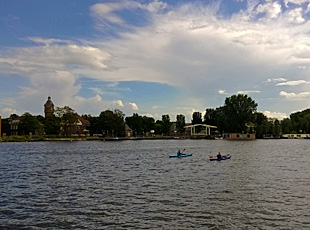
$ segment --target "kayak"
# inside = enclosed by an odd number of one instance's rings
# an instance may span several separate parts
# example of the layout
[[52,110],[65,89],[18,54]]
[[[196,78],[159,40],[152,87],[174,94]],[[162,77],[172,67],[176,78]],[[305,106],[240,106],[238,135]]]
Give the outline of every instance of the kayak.
[[218,159],[216,156],[214,157],[211,156],[210,159],[210,161],[219,161],[229,159],[232,157],[229,155],[225,156],[223,156],[223,157]]
[[191,154],[180,154],[182,155],[177,156],[179,155],[170,155],[169,158],[176,158],[189,157],[193,155]]

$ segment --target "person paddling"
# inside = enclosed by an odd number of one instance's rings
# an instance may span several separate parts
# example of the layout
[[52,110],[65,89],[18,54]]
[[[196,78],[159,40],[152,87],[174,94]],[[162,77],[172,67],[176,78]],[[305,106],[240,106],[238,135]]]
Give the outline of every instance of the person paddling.
[[217,155],[217,159],[221,159],[222,157],[221,153],[219,152]]
[[178,156],[182,155],[185,149],[181,152],[180,149],[177,151],[177,156]]

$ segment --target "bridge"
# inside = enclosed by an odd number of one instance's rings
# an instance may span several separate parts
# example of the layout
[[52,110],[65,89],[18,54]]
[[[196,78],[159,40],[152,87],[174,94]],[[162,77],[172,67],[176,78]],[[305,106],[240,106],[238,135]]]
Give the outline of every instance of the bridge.
[[[216,128],[218,127],[204,124],[196,124],[194,125],[188,125],[183,127],[186,128],[190,128],[191,130],[191,136],[197,135],[201,136],[202,135],[211,136],[211,128],[217,129]],[[198,134],[197,131],[196,133],[197,127],[204,127],[204,129],[202,133],[201,131],[203,130],[199,130]]]

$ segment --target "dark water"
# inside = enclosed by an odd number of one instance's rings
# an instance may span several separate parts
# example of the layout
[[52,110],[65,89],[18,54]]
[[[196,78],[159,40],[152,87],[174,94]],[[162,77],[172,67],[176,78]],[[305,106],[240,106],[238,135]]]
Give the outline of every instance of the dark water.
[[[155,140],[153,141],[93,142],[52,142],[30,143],[0,143],[0,229],[310,229],[310,140],[269,140],[243,141],[205,140]],[[232,154],[232,159],[220,162],[209,162],[209,155],[214,155],[219,151]],[[168,158],[168,155],[175,154],[178,148],[186,148],[186,153],[193,153],[192,157],[180,159]]]

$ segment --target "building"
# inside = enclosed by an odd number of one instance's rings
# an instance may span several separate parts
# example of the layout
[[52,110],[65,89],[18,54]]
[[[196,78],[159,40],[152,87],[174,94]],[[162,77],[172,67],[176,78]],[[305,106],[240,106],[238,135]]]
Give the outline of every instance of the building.
[[310,134],[284,134],[283,133],[282,138],[287,139],[310,139]]
[[64,130],[66,134],[72,136],[84,136],[89,134],[89,132],[90,122],[81,117],[77,114],[76,115],[76,121],[74,124],[63,127],[62,126],[63,132]]
[[22,117],[16,116],[18,115],[14,115],[12,116],[8,119],[8,120],[10,127],[10,134],[11,136],[15,136],[19,135],[19,126],[21,118]]
[[133,130],[126,124],[125,123],[125,128],[124,129],[125,133],[125,137],[133,137]]
[[235,133],[225,133],[223,137],[224,139],[229,140],[255,140],[255,134],[251,134]]
[[44,108],[45,118],[50,117],[52,117],[55,110],[54,109],[54,105],[52,101],[51,102],[51,97],[49,96],[47,101],[44,105]]

